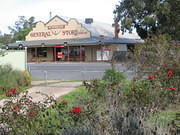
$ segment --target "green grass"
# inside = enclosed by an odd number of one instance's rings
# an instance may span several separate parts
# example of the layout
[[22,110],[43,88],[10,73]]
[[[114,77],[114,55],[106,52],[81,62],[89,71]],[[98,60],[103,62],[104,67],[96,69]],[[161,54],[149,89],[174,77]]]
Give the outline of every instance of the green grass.
[[85,88],[85,86],[79,86],[81,87],[77,87],[76,90],[75,89],[72,93],[71,91],[70,93],[63,96],[58,99],[58,101],[60,101],[64,100],[68,102],[68,106],[71,107],[75,106],[76,104],[77,106],[77,103],[81,102],[79,101],[84,99],[88,96],[88,92]]
[[45,79],[37,78],[32,78],[32,81],[43,81]]
[[157,125],[161,127],[166,128],[168,125],[170,123],[174,120],[176,120],[176,114],[179,113],[180,113],[180,109],[178,112],[178,110],[176,111],[172,111],[168,110],[170,111],[163,111],[150,115],[149,120],[147,122],[152,124],[153,125],[157,126]]
[[[65,82],[81,82],[83,80],[56,80],[54,81]],[[32,81],[45,81],[44,77],[43,79],[41,78],[40,78],[32,78]],[[48,80],[47,79],[47,81],[48,81]]]
[[68,80],[70,81],[66,80],[68,81],[55,80],[52,82],[48,82],[48,79],[46,84],[45,80],[42,81],[45,81],[36,85],[32,85],[35,86],[47,86],[53,84],[67,82],[80,82],[82,81],[74,80]]

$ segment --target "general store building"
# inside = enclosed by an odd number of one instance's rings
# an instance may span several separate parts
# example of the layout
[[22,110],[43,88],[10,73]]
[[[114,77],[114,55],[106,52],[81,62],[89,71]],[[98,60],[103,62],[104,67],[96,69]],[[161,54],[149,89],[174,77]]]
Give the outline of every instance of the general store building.
[[139,43],[140,41],[135,39],[119,38],[114,35],[114,27],[99,23],[92,22],[94,20],[90,18],[85,20],[84,22],[80,20],[80,21],[72,18],[67,21],[62,18],[58,16],[55,16],[46,23],[42,22],[37,22],[35,27],[32,30],[26,37],[26,41],[18,41],[5,46],[9,49],[27,49],[27,54],[28,62],[34,62],[67,61],[84,61],[88,62],[97,61],[106,61],[111,59],[113,52],[128,52],[132,48],[133,48],[135,44]]

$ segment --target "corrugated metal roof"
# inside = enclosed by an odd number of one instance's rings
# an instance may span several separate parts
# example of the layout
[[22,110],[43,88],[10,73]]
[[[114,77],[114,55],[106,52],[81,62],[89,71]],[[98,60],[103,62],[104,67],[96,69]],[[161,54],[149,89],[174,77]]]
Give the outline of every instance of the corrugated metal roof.
[[[85,22],[85,18],[84,20],[82,19],[76,19],[77,21],[83,25],[86,29],[90,31],[92,36],[97,37],[101,36],[99,35],[105,35],[103,36],[113,38],[114,36],[114,27],[113,29],[112,24],[105,23],[101,22],[98,22],[94,20],[93,19],[93,23],[89,24],[86,24]],[[127,32],[123,34],[119,33],[119,37],[122,38],[138,39],[140,39],[140,38],[136,32],[134,31],[131,33],[129,33]],[[67,21],[71,19],[70,17],[62,16],[59,18],[64,18],[64,20],[68,20]]]

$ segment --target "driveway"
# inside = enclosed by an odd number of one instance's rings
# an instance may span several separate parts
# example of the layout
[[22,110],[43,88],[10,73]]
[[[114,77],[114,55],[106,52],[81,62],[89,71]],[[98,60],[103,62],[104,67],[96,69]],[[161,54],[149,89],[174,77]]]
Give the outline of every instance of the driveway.
[[[101,79],[104,74],[105,70],[110,69],[111,69],[111,65],[108,63],[88,63],[80,62],[78,63],[38,63],[40,64],[34,63],[29,63],[28,66],[28,70],[29,70],[32,77],[34,78],[38,78],[50,80],[54,79],[59,80],[86,80]],[[126,67],[121,64],[116,64],[116,70],[122,72],[126,70]],[[133,77],[134,73],[131,71],[127,71],[123,73],[127,76],[128,79],[131,79]]]
[[[28,94],[34,99],[31,99],[35,102],[41,101],[46,97],[38,92],[43,93],[49,96],[53,96],[55,98],[59,98],[59,97],[64,95],[74,90],[79,86],[82,85],[82,82],[60,82],[51,84],[47,86],[39,86],[39,84],[42,84],[40,81],[38,85],[38,82],[32,82],[38,86],[33,86],[32,88],[28,89]],[[4,101],[7,99],[2,99],[4,100],[0,100],[0,106],[2,106]],[[50,81],[51,83],[54,81]]]

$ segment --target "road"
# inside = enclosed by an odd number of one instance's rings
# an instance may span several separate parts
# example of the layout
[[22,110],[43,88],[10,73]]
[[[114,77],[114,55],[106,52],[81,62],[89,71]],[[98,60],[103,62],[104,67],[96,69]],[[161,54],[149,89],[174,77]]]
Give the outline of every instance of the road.
[[[28,65],[28,69],[33,78],[37,78],[50,80],[54,79],[59,80],[89,80],[98,79],[102,78],[103,75],[105,70],[110,69],[111,69],[111,65],[108,63],[39,63],[41,64],[33,63],[29,63]],[[116,67],[117,70],[121,72],[123,72],[126,68],[120,64],[117,64]],[[133,72],[131,71],[123,73],[129,78],[127,79],[131,79],[133,75]]]

